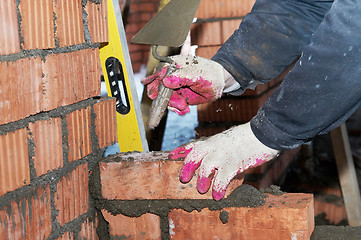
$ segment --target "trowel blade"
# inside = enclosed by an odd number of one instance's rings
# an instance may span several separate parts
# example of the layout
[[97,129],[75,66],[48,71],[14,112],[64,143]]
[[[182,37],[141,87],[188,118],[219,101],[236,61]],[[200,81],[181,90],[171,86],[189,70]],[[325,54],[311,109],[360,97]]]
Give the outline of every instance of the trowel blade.
[[132,43],[148,44],[172,47],[177,47],[181,46],[184,42],[188,34],[189,30],[198,8],[201,0],[172,0],[160,10],[157,15],[152,18],[131,40]]

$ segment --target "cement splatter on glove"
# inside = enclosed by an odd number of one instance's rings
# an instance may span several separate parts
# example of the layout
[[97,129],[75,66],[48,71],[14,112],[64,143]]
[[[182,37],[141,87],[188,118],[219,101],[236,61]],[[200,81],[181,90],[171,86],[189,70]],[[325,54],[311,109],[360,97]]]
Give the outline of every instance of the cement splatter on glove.
[[218,201],[224,197],[227,187],[230,182],[237,174],[241,173],[250,168],[258,166],[274,158],[280,152],[264,145],[255,137],[250,127],[250,122],[237,126],[208,138],[204,140],[197,140],[181,146],[170,152],[169,157],[171,159],[185,158],[184,163],[179,176],[181,182],[186,183],[191,180],[197,168],[199,168],[197,183],[197,188],[200,193],[207,193],[213,181],[212,195],[214,199]]
[[171,99],[170,98],[168,109],[174,111],[180,115],[183,115],[189,111],[189,105],[195,105],[213,101],[221,97],[225,85],[224,68],[218,63],[211,60],[195,56],[189,56],[178,55],[170,57],[175,63],[178,69],[164,78],[169,64],[167,63],[162,66],[161,70],[146,78],[141,82],[147,86],[147,94],[153,101],[157,96],[160,83],[162,80],[165,87],[174,89]]

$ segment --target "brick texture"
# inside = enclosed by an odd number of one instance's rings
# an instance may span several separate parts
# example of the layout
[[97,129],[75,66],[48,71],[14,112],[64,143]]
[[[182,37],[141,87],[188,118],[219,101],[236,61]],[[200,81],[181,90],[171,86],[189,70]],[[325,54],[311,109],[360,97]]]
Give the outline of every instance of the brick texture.
[[29,157],[28,154],[27,133],[26,129],[20,129],[0,136],[0,196],[4,195],[7,192],[14,190],[30,183]]
[[20,43],[18,25],[17,16],[16,1],[10,0],[2,0],[0,3],[0,20],[1,24],[0,31],[0,55],[12,54],[20,51]]
[[29,0],[22,0],[19,5],[22,21],[21,20],[22,30],[22,35],[24,40],[23,45],[23,49],[41,49],[54,48],[55,46],[54,30],[53,9],[53,5],[52,0],[42,0],[41,3],[35,1]]
[[[38,112],[41,110],[42,96],[42,76],[41,59],[32,57],[33,58],[26,58],[20,59],[14,62],[0,62],[0,70],[1,74],[0,79],[0,93],[2,97],[0,99],[0,110],[2,114],[0,116],[0,124],[2,124],[22,119]],[[13,84],[9,84],[10,81]]]
[[33,158],[34,163],[37,176],[43,175],[49,171],[56,169],[63,166],[63,152],[62,141],[61,118],[53,118],[49,120],[38,121],[34,123],[30,123],[29,127],[31,135],[31,139],[34,141],[35,147],[35,152]]
[[58,222],[62,225],[78,217],[82,214],[88,211],[89,206],[88,191],[88,169],[87,164],[82,164],[70,173],[63,177],[57,185],[57,190],[55,194],[55,207],[58,212],[57,218]]
[[96,232],[96,228],[98,227],[98,222],[96,218],[94,221],[90,221],[88,218],[84,223],[83,222],[81,226],[81,230],[79,233],[79,237],[80,239],[89,240],[97,240],[99,239]]
[[244,16],[250,11],[252,7],[255,2],[255,0],[217,0],[219,1],[211,0],[202,0],[198,9],[196,16],[198,18],[219,18],[236,17],[240,17]]
[[90,126],[91,122],[90,117],[91,110],[89,106],[88,108],[75,111],[69,114],[66,119],[68,124],[68,134],[69,154],[68,158],[70,162],[76,160],[80,159],[88,155],[92,152],[91,136],[90,131]]
[[93,2],[89,1],[87,3],[85,9],[88,15],[87,16],[89,32],[91,39],[92,43],[103,42],[108,42],[108,32],[107,11],[107,2],[106,0],[102,0],[97,4]]
[[29,193],[28,197],[24,198],[19,201],[12,201],[10,205],[7,205],[4,209],[0,210],[0,239],[47,239],[51,232],[51,216],[50,191],[49,186],[44,187],[46,188],[40,187],[36,191]]
[[55,54],[48,56],[45,63],[43,63],[43,72],[44,76],[42,80],[43,90],[42,109],[47,110],[53,109],[57,107],[71,104],[100,94],[100,83],[99,79],[100,74],[99,51],[98,49],[87,49],[69,53]]
[[114,216],[105,210],[102,210],[102,213],[105,219],[105,220],[109,222],[109,231],[112,239],[146,239],[152,240],[161,239],[160,219],[159,216],[149,213],[147,213],[139,217],[135,218],[129,217],[122,215],[118,215]]
[[222,44],[221,31],[221,22],[217,21],[215,22],[207,22],[196,24],[193,25],[191,31],[191,38],[192,44],[198,45],[201,46],[207,46],[218,45]]
[[[276,240],[293,239],[304,240],[309,239],[314,228],[313,199],[312,194],[299,194],[289,193],[279,196],[269,195],[264,206],[253,208],[240,207],[238,208],[225,208],[219,211],[212,211],[208,209],[203,209],[199,212],[197,211],[187,212],[176,208],[169,213],[169,231],[171,239],[239,239]],[[229,216],[223,224],[219,216],[221,211],[225,212]]]
[[[157,152],[159,153],[141,153],[123,154],[114,155],[114,158],[117,158],[117,162],[100,162],[100,173],[102,189],[102,194],[105,199],[124,199],[128,200],[139,199],[212,199],[211,191],[205,194],[199,194],[196,188],[196,178],[193,178],[189,183],[185,184],[181,183],[178,178],[180,170],[184,161],[173,161],[167,160],[167,153]],[[226,192],[226,196],[230,194],[234,189],[243,182],[235,178],[231,183]]]
[[115,107],[115,99],[113,98],[105,101],[100,101],[93,106],[96,115],[95,120],[95,126],[96,134],[98,138],[99,148],[102,148],[114,144],[117,140],[116,116]]
[[59,42],[60,47],[70,46],[72,45],[79,44],[84,42],[84,33],[82,15],[82,6],[80,0],[67,1],[69,0],[58,0],[53,2],[56,19],[55,23],[57,27],[56,30],[56,37]]

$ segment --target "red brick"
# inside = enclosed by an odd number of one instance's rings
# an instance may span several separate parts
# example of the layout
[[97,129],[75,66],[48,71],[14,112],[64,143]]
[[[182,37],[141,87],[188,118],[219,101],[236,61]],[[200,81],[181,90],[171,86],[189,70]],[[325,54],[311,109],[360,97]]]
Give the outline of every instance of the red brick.
[[90,116],[91,112],[91,108],[87,107],[86,109],[81,109],[68,114],[66,118],[68,125],[67,127],[68,131],[69,156],[68,158],[69,162],[80,159],[92,153],[91,132],[90,134],[91,122]]
[[40,49],[55,48],[54,30],[53,7],[52,0],[44,0],[40,3],[29,0],[25,0],[20,2],[19,9],[20,9],[21,17],[22,35],[24,39],[23,48],[26,49]]
[[211,59],[213,57],[220,47],[221,46],[204,46],[206,47],[199,46],[196,50],[196,55],[204,58]]
[[304,240],[309,239],[314,228],[313,197],[311,194],[288,193],[280,196],[269,195],[264,206],[254,208],[240,207],[234,207],[224,208],[220,210],[228,212],[228,222],[222,223],[220,219],[220,211],[211,211],[208,209],[203,209],[199,212],[195,210],[190,213],[180,209],[174,209],[169,214],[170,239],[241,239],[274,240],[293,239]]
[[45,63],[43,63],[43,70],[44,76],[42,80],[42,86],[43,90],[42,93],[41,110],[50,110],[58,107],[67,105],[90,98],[100,94],[100,74],[99,51],[98,49],[86,49],[75,52],[49,55],[46,59]]
[[29,157],[28,153],[27,132],[25,128],[24,128],[0,136],[0,196],[1,196],[10,191],[14,190],[30,183]]
[[101,100],[93,106],[96,115],[95,120],[95,129],[98,140],[99,146],[97,147],[102,148],[114,144],[117,140],[116,114],[115,107],[115,98],[105,100]]
[[299,152],[300,148],[295,148],[297,149],[287,150],[283,151],[278,157],[271,161],[256,168],[250,169],[246,171],[246,174],[253,174],[258,180],[255,182],[251,182],[245,181],[245,183],[249,184],[259,189],[262,188],[267,188],[276,183],[287,169],[289,165],[294,159],[297,153]]
[[153,3],[149,3],[145,2],[144,3],[140,3],[139,6],[139,11],[142,12],[155,12],[156,10],[155,5]]
[[207,22],[196,24],[193,25],[191,29],[191,36],[192,44],[198,45],[200,46],[204,46],[221,45],[222,43],[221,22],[217,21],[215,22]]
[[225,97],[211,103],[202,104],[197,106],[198,114],[198,121],[201,122],[210,122],[208,121],[217,122],[246,122],[251,120],[257,113],[259,109],[268,99],[275,90],[271,90],[271,89],[264,94],[257,97],[242,97],[238,98],[230,97]]
[[112,239],[140,239],[138,240],[145,239],[161,239],[160,219],[159,216],[149,213],[147,213],[137,218],[133,217],[129,217],[122,215],[118,215],[114,216],[105,210],[102,210],[102,213],[106,221],[109,222],[109,231]]
[[[196,178],[194,177],[189,183],[185,184],[181,183],[178,178],[183,161],[179,161],[167,160],[167,153],[158,152],[146,153],[138,153],[134,152],[129,154],[119,154],[112,157],[117,161],[113,162],[102,162],[99,164],[100,168],[100,174],[102,189],[102,194],[105,199],[124,199],[128,200],[141,199],[212,199],[211,191],[205,194],[199,194],[196,188]],[[227,190],[226,197],[238,186],[243,182],[241,180],[235,179],[230,185]]]
[[2,23],[2,27],[0,27],[0,55],[5,55],[20,52],[20,42],[19,37],[17,16],[16,1],[10,0],[2,0],[0,4],[0,22]]
[[34,163],[36,172],[38,176],[42,175],[48,172],[63,166],[63,154],[62,141],[61,118],[53,118],[49,120],[41,120],[34,123],[29,123],[29,128],[31,133],[31,137],[34,142],[35,146],[35,152],[33,158]]
[[252,7],[255,2],[255,0],[220,0],[216,1],[212,0],[202,0],[198,9],[196,16],[198,18],[218,18],[237,17],[241,17],[246,15],[250,11]]
[[46,188],[41,187],[33,192],[29,193],[27,197],[15,202],[14,200],[8,205],[6,205],[4,209],[0,210],[0,239],[47,239],[51,232],[51,209],[50,190],[48,185]]
[[[24,58],[13,62],[0,62],[0,70],[1,74],[0,81],[0,92],[1,96],[0,101],[0,110],[2,114],[0,114],[0,124],[2,124],[22,119],[38,112],[41,110],[40,105],[42,94],[42,79],[41,58]],[[9,84],[10,81],[13,84]]]
[[70,46],[72,45],[79,44],[84,42],[84,35],[82,15],[82,10],[81,1],[77,0],[78,1],[58,0],[53,2],[54,6],[54,10],[56,17],[55,25],[57,26],[56,31],[56,37],[59,41],[60,47]]
[[55,207],[58,212],[57,218],[58,222],[62,225],[73,220],[88,211],[89,206],[88,187],[88,169],[87,163],[79,166],[71,172],[64,176],[61,180],[57,185],[57,190],[54,197],[55,199]]
[[79,235],[80,239],[93,240],[99,240],[98,235],[97,237],[96,229],[98,225],[97,217],[94,221],[90,221],[88,218],[83,224],[82,222],[80,233],[79,231]]
[[88,15],[87,17],[88,23],[89,32],[90,34],[92,43],[103,42],[107,42],[109,41],[108,36],[108,32],[107,11],[107,1],[105,0],[100,0],[102,1],[98,4],[88,1],[86,6],[85,9]]
[[239,25],[240,25],[241,21],[240,19],[236,19],[234,20],[225,20],[221,22],[222,32],[222,41],[223,43],[233,34],[236,29],[238,29]]

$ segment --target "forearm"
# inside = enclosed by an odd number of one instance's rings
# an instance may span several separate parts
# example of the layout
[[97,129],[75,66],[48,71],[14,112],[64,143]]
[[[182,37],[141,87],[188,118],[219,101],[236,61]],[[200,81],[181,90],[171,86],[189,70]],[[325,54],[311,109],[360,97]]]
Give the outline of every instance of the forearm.
[[360,106],[361,96],[361,15],[361,2],[356,0],[336,0],[331,9],[327,14],[312,38],[310,44],[306,46],[300,58],[293,69],[284,79],[282,84],[262,108],[251,123],[253,131],[260,140],[269,147],[279,149],[287,149],[294,148],[311,139],[318,134],[328,132],[343,122]]
[[290,64],[300,55],[303,48],[308,44],[313,33],[317,28],[331,5],[333,1],[296,1],[282,0],[276,1],[258,0],[255,4],[251,12],[245,17],[240,26],[226,42],[212,59],[220,63],[232,76],[240,85],[243,90],[260,82],[266,82],[280,74],[284,68]]

